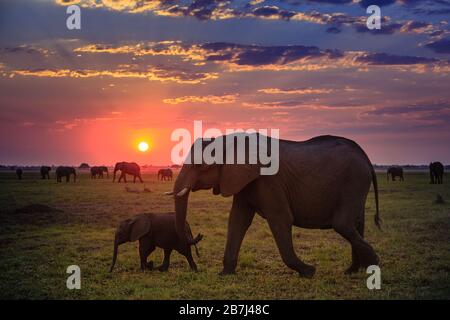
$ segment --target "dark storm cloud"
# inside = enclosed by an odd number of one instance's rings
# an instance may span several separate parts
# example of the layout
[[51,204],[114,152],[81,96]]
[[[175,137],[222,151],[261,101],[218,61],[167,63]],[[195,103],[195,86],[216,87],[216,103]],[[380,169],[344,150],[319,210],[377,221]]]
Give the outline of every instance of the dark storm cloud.
[[310,3],[329,4],[337,4],[335,5],[342,4],[348,4],[352,3],[353,0],[281,0],[278,2],[284,3],[295,6],[296,5],[301,5],[310,2]]
[[36,48],[32,46],[24,45],[23,46],[9,47],[0,47],[0,55],[3,54],[18,54],[23,53],[31,55],[36,55],[36,54],[40,55],[47,54],[48,50],[41,48]]
[[381,29],[371,29],[373,30],[368,29],[366,25],[360,24],[356,25],[355,28],[356,32],[361,33],[369,33],[375,35],[390,35],[398,31],[402,28],[403,25],[399,23],[395,23],[389,24],[386,25],[382,23],[381,25]]
[[309,59],[313,58],[326,57],[333,59],[342,57],[342,53],[337,50],[322,50],[317,47],[296,45],[290,46],[268,46],[246,45],[241,45],[230,43],[208,43],[201,46],[204,49],[210,52],[206,59],[208,61],[227,61],[235,63],[239,65],[251,65],[256,66],[260,65],[277,64],[281,65],[286,64],[304,59]]
[[445,54],[449,54],[450,52],[450,38],[443,38],[426,44],[426,47],[430,48],[432,50],[436,53]]
[[450,8],[431,9],[421,8],[420,9],[416,9],[412,12],[416,14],[437,15],[446,15],[450,14]]
[[297,12],[293,11],[282,10],[277,7],[273,6],[262,6],[264,7],[259,7],[253,10],[252,13],[255,17],[270,17],[277,16],[279,19],[288,20],[297,14]]
[[[365,114],[372,115],[395,115],[415,113],[428,112],[433,112],[431,113],[446,111],[450,111],[450,103],[447,101],[442,101],[438,102],[429,102],[421,104],[406,105],[385,107],[379,108],[368,112]],[[434,117],[434,119],[438,118],[438,120],[441,116],[440,114],[438,117]]]
[[408,31],[412,31],[425,28],[431,26],[431,24],[426,22],[418,21],[411,21],[410,23],[406,24],[403,26],[403,30]]
[[366,8],[371,5],[376,5],[381,7],[390,5],[396,2],[396,0],[361,0],[359,3],[361,6]]
[[369,53],[361,56],[357,58],[358,62],[366,63],[370,65],[405,65],[422,64],[426,64],[431,63],[439,61],[431,58],[412,56],[407,56],[393,55],[385,53]]
[[[160,11],[175,15],[182,16],[191,16],[196,18],[200,20],[208,20],[212,19],[214,15],[220,16],[221,14],[220,8],[227,6],[231,2],[227,0],[193,0],[190,4],[186,6],[179,4],[174,4],[174,1],[167,2],[163,2],[161,5]],[[226,15],[237,16],[235,17],[241,16],[239,12],[235,10],[230,8]]]

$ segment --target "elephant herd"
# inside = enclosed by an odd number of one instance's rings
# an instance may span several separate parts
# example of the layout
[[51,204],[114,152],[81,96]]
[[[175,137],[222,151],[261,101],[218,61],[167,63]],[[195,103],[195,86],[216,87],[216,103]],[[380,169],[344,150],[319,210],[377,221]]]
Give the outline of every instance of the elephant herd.
[[[429,165],[430,184],[443,184],[444,165],[440,162],[431,162]],[[404,181],[403,168],[402,168],[398,166],[392,166],[388,168],[387,173],[387,181],[389,181],[389,177],[391,177],[392,181],[396,181],[396,177],[400,177],[399,178],[400,181]]]
[[[177,238],[187,245],[193,245],[194,241],[187,230],[187,217],[189,197],[190,193],[202,190],[212,190],[212,194],[233,197],[228,219],[228,228],[223,260],[222,275],[235,273],[242,241],[256,214],[267,221],[279,252],[285,265],[303,277],[311,278],[315,273],[315,266],[307,264],[296,255],[292,238],[292,227],[312,229],[332,229],[348,241],[351,247],[351,263],[345,273],[353,273],[372,265],[378,265],[380,260],[372,245],[365,239],[365,203],[372,185],[375,204],[374,224],[380,228],[379,195],[377,178],[373,165],[364,150],[354,141],[346,138],[334,136],[319,136],[306,141],[291,141],[262,136],[258,133],[236,133],[216,139],[198,139],[192,146],[189,154],[175,181],[172,190],[165,193],[171,196],[175,208],[174,225]],[[229,163],[227,155],[237,156],[239,150],[235,143],[229,144],[229,138],[233,141],[256,141],[258,150],[262,149],[261,140],[266,140],[265,146],[278,145],[278,173],[271,175],[264,175],[262,169],[268,166],[260,158],[255,162],[249,161],[251,152],[249,144],[244,144],[245,163]],[[114,166],[113,183],[116,178],[116,172],[121,171],[118,182],[126,181],[126,175],[130,175],[142,182],[140,167],[135,163],[119,162]],[[202,160],[199,164],[195,155],[199,148],[203,155],[219,145],[223,149],[213,163]],[[437,161],[429,165],[431,183],[442,183],[443,165]],[[76,176],[74,168],[60,167],[56,170],[59,178],[65,176],[67,180],[72,173]],[[394,181],[397,176],[403,181],[403,168],[393,167],[387,173]],[[160,170],[157,178],[163,180],[172,179],[172,173]],[[126,225],[131,225],[134,220],[129,220]]]
[[[118,182],[122,181],[127,182],[126,175],[130,175],[133,176],[133,183],[138,179],[142,183],[141,169],[139,165],[133,162],[116,162],[113,173],[113,183],[116,179],[116,174],[119,170],[121,173]],[[76,182],[77,173],[74,167],[64,166],[58,166],[55,172],[57,182],[61,182],[64,177],[66,182],[70,181],[71,176],[73,176],[73,181]],[[105,173],[107,178],[109,178],[109,172],[107,166],[92,166],[90,170],[91,179],[103,179]],[[166,168],[168,169],[160,169],[157,176],[159,180],[165,181],[168,180],[172,180],[173,174],[172,169]],[[41,166],[40,171],[41,177],[43,180],[50,179],[50,172],[53,168],[49,166]],[[23,175],[23,168],[16,168],[16,174],[19,180],[21,180]]]

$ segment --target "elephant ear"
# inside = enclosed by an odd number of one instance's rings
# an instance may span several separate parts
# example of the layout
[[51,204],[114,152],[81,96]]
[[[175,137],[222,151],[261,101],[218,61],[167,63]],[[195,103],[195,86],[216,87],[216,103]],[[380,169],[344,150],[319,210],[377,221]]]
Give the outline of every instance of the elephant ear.
[[222,167],[220,177],[220,192],[222,196],[227,197],[236,194],[242,190],[245,186],[260,176],[260,167],[256,164],[224,164]]
[[[237,164],[237,153],[236,140],[229,145],[229,140],[230,136],[233,140],[239,136],[242,140],[241,132],[227,137],[227,141],[224,141],[225,147],[224,159],[225,164],[222,165],[221,169],[219,186],[222,196],[227,197],[238,193],[248,184],[260,176],[261,163],[250,164],[250,154],[254,155],[255,149],[251,150],[249,145],[251,136],[254,140],[256,136],[244,134],[246,136],[245,149],[245,160],[243,164]],[[234,157],[234,164],[227,164],[225,159],[226,159],[230,152]]]
[[150,219],[148,216],[144,215],[140,215],[130,221],[131,226],[130,231],[130,241],[135,241],[139,239],[146,234],[150,232],[151,224]]

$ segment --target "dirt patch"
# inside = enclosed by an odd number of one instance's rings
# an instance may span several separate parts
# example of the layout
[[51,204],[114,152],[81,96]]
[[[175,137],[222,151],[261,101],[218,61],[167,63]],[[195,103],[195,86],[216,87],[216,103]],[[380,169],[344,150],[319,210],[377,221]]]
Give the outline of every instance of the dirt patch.
[[8,215],[4,217],[9,220],[10,223],[16,223],[24,225],[28,224],[35,225],[45,225],[57,223],[63,223],[68,222],[69,215],[62,210],[55,208],[42,204],[31,204],[14,210]]
[[62,210],[50,207],[46,205],[40,204],[33,204],[20,208],[14,210],[14,214],[35,214],[50,213],[54,212],[55,213],[59,212],[63,212]]

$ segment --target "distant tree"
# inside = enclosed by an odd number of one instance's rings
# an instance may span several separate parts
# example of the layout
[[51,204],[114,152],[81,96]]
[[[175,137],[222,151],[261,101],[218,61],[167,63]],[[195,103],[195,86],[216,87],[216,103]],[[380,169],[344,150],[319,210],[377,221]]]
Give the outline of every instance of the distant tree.
[[79,169],[88,169],[91,167],[86,163],[82,163],[79,167]]

